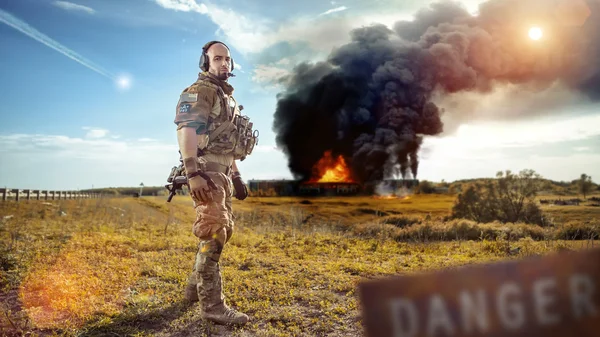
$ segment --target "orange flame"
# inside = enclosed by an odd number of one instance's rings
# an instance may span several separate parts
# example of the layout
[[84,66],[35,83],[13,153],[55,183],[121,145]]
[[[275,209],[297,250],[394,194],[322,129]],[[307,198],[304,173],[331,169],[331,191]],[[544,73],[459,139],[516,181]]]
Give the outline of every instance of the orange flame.
[[309,182],[313,183],[317,182],[321,183],[334,182],[338,183],[340,182],[353,183],[352,175],[344,159],[341,155],[334,159],[331,154],[331,151],[326,151],[323,156],[315,165],[313,169],[313,176]]
[[393,199],[406,200],[410,198],[408,195],[404,196],[400,196],[391,194],[389,195],[374,195],[373,198],[376,199],[391,200]]

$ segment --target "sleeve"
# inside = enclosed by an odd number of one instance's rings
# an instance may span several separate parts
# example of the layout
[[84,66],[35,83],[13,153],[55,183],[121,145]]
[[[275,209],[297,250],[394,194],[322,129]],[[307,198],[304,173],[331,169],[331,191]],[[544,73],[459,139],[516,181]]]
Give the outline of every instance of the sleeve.
[[193,127],[198,135],[207,133],[207,124],[211,112],[215,103],[216,97],[215,90],[209,87],[203,86],[193,86],[184,90],[179,99],[176,109],[176,114],[174,122],[177,126],[177,130],[178,130],[184,127]]

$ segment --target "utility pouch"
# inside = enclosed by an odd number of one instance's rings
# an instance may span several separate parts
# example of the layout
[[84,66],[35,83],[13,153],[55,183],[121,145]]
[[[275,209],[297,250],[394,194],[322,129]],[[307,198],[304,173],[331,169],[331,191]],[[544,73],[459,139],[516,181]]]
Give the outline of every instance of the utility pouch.
[[250,155],[257,141],[258,132],[257,130],[253,131],[252,128],[253,124],[250,120],[248,116],[239,115],[235,115],[233,121],[236,127],[237,131],[237,138],[234,150],[233,149],[234,159],[244,160],[246,156]]

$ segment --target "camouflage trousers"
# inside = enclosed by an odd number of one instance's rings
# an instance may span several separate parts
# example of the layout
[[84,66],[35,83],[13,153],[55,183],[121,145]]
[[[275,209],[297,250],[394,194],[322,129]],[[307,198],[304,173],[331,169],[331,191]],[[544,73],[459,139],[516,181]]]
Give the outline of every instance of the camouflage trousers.
[[218,187],[217,191],[212,190],[213,201],[205,204],[194,199],[194,205],[196,212],[196,219],[193,225],[193,234],[199,238],[198,248],[193,269],[188,278],[188,284],[196,286],[199,301],[202,309],[207,311],[214,307],[224,304],[224,299],[220,266],[220,257],[225,244],[232,238],[234,223],[231,201],[233,194],[233,185],[230,178],[223,173],[213,172],[206,172]]

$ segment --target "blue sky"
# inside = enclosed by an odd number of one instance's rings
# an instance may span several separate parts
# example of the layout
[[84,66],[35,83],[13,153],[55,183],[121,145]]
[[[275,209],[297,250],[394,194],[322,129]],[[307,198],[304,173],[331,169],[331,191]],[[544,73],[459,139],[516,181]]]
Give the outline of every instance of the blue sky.
[[[275,136],[271,129],[277,94],[282,88],[274,84],[276,79],[290,71],[293,65],[305,60],[316,61],[325,58],[331,49],[348,41],[351,28],[376,22],[391,25],[397,20],[410,19],[418,8],[427,5],[428,1],[316,1],[286,2],[271,0],[202,2],[198,0],[78,0],[70,1],[38,0],[0,1],[0,43],[3,47],[0,67],[0,185],[12,188],[56,189],[63,190],[116,186],[163,185],[171,167],[178,162],[174,109],[181,91],[196,80],[201,46],[209,40],[220,39],[229,45],[238,68],[230,81],[236,89],[234,95],[260,131],[260,142],[253,155],[239,165],[245,179],[291,178],[285,156],[275,148]],[[571,180],[584,173],[600,178],[600,114],[597,106],[583,102],[581,98],[556,86],[537,96],[515,95],[516,88],[501,88],[485,98],[473,97],[479,112],[469,121],[447,119],[448,130],[440,136],[426,140],[421,155],[419,178],[435,181],[494,176],[498,170],[531,168],[550,179]],[[541,101],[546,109],[562,109],[563,113],[545,117],[543,113],[532,120],[490,119],[485,116],[515,113]],[[461,1],[474,13],[479,1]],[[124,78],[130,79],[126,89],[117,84]],[[476,109],[465,105],[461,109]]]

